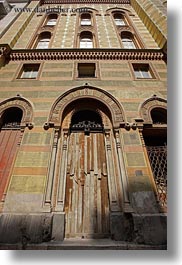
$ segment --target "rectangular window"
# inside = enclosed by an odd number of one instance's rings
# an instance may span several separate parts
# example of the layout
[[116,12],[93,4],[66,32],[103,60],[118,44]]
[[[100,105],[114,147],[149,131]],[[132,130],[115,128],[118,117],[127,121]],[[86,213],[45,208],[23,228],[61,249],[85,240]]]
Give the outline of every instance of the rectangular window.
[[37,78],[40,65],[41,64],[24,64],[21,72],[19,78],[22,79],[35,79]]
[[140,79],[151,79],[155,77],[152,74],[149,64],[133,64],[134,74],[135,74],[135,78]]
[[78,77],[81,78],[85,78],[90,77],[88,78],[96,77],[96,67],[95,63],[78,63]]

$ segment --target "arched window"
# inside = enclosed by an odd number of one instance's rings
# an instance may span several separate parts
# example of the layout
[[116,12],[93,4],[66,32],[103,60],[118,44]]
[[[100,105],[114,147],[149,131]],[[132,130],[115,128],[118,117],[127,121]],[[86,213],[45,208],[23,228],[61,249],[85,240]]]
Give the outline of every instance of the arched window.
[[81,24],[80,22],[81,26],[90,26],[91,24],[91,14],[87,13],[83,13],[82,15],[81,13]]
[[36,49],[45,49],[49,47],[49,45],[51,37],[51,33],[49,32],[45,32],[41,33],[38,39],[37,46],[36,44]]
[[93,48],[93,36],[91,32],[82,32],[80,36],[80,48]]
[[115,25],[118,26],[122,26],[126,25],[124,18],[124,16],[123,15],[119,13],[115,13],[114,16]]
[[3,114],[1,118],[1,129],[4,128],[16,128],[14,127],[19,128],[20,126],[21,121],[23,114],[23,113],[21,109],[16,107],[12,107],[8,109],[3,113]]
[[167,124],[167,110],[162,108],[155,108],[151,110],[151,117],[154,124]]
[[57,14],[50,14],[47,19],[46,24],[46,26],[52,26],[52,27],[56,25],[58,16]]
[[136,49],[136,46],[134,42],[134,38],[132,34],[133,33],[127,32],[128,33],[124,32],[122,34],[121,32],[121,37],[122,43],[124,48],[129,49]]

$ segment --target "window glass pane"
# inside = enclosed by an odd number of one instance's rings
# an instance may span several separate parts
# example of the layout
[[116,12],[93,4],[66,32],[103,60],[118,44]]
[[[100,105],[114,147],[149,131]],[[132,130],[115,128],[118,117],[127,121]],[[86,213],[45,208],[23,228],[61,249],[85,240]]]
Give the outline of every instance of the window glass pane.
[[150,72],[146,69],[143,69],[142,72],[143,78],[151,78]]
[[133,66],[135,74],[135,77],[138,78],[143,78],[147,79],[152,78],[152,77],[149,66],[148,64],[139,65],[135,64]]
[[41,39],[38,43],[36,48],[39,49],[43,49],[48,48],[50,40],[51,39]]
[[31,71],[26,69],[24,70],[23,70],[21,78],[29,78],[31,74]]
[[82,27],[84,25],[91,25],[91,20],[89,19],[81,19],[81,23]]
[[95,65],[94,63],[88,64],[90,63],[79,63],[78,66],[78,77],[83,77],[81,78],[88,77],[95,77]]
[[124,20],[120,18],[115,18],[115,24],[118,26],[124,26],[125,24]]
[[35,79],[37,77],[39,68],[40,65],[38,64],[28,64],[23,66],[23,70],[21,75],[20,78],[26,78]]
[[57,19],[49,19],[47,22],[48,27],[49,26],[53,26],[57,24],[56,23]]
[[137,78],[141,78],[142,76],[139,70],[134,70],[135,74],[136,79]]
[[83,38],[82,40],[81,38],[80,44],[80,48],[93,48],[93,44],[92,40],[87,38]]
[[37,70],[33,70],[31,73],[31,78],[36,78],[38,74],[38,71]]
[[126,38],[122,38],[122,41],[124,48],[133,49],[135,49],[136,48],[132,40],[133,39]]

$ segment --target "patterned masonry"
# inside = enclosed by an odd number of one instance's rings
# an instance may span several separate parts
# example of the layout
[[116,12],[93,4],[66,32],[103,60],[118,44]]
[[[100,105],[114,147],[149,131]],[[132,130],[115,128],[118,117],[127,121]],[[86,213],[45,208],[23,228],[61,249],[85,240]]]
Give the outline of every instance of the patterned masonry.
[[[15,8],[26,8],[30,10],[54,8],[48,15],[44,12],[16,12],[11,6],[15,4],[9,0],[10,7],[5,14],[0,10],[0,155],[0,249],[11,249],[15,248],[28,249],[55,249],[55,243],[58,249],[83,247],[98,249],[109,248],[116,249],[166,249],[167,203],[167,153],[166,149],[167,137],[167,22],[165,1],[153,0],[83,0],[51,0],[39,1],[33,0],[26,3],[17,2]],[[60,6],[64,9],[74,10],[80,8],[85,12],[55,12],[55,6]],[[94,239],[94,247],[90,243],[90,239]],[[75,246],[71,245],[74,240]]]

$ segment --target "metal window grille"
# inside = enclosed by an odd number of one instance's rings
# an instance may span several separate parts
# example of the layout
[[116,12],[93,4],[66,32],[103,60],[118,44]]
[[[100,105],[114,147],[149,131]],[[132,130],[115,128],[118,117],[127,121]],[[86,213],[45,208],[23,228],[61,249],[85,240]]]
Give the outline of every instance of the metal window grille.
[[146,146],[153,173],[155,182],[156,184],[159,203],[162,207],[167,207],[167,146]]
[[15,129],[15,128],[19,129],[20,127],[20,122],[10,122],[3,124],[2,129]]

